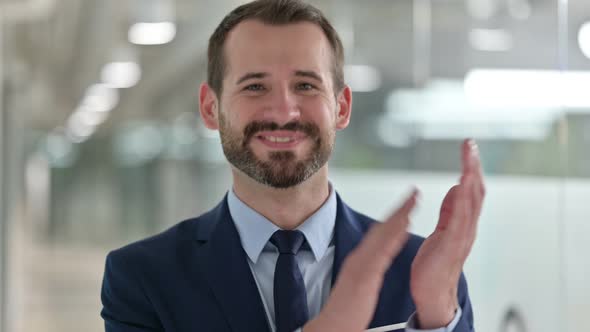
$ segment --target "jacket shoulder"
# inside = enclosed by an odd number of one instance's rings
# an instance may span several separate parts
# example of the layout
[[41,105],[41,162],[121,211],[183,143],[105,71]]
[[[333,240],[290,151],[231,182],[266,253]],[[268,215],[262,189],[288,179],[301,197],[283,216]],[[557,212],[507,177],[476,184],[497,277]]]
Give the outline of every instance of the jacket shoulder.
[[112,251],[107,255],[110,257],[120,257],[124,260],[151,259],[156,259],[160,257],[170,257],[170,255],[176,253],[179,248],[194,241],[199,242],[205,242],[217,221],[219,219],[217,213],[220,207],[219,206],[197,217],[184,220],[169,228],[157,234],[131,243]]

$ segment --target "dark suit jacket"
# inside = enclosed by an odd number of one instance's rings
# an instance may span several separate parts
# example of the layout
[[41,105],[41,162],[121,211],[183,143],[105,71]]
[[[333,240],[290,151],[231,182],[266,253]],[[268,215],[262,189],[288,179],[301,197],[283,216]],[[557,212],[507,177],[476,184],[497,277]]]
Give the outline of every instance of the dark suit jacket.
[[[111,252],[107,257],[101,297],[103,305],[101,314],[105,321],[105,329],[109,332],[154,331],[169,331],[270,332],[260,295],[248,264],[246,255],[224,199],[216,208],[196,218],[187,220],[160,234]],[[409,280],[411,263],[423,239],[412,234],[407,243],[386,273],[377,308],[370,327],[382,326],[406,321],[415,309],[409,290]],[[338,197],[334,240],[335,248],[332,285],[347,254],[358,244],[369,227],[375,221],[352,210]],[[459,332],[473,331],[473,316],[465,279],[461,276],[458,292],[458,299],[463,311],[462,317],[454,331]]]

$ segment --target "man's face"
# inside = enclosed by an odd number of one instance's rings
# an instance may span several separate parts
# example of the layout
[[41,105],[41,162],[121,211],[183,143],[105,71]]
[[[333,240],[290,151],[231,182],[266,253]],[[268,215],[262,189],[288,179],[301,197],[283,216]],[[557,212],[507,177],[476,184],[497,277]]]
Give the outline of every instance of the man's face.
[[327,163],[333,149],[336,129],[344,128],[348,122],[339,121],[337,113],[341,106],[335,97],[331,70],[332,50],[321,28],[311,23],[301,23],[278,26],[266,25],[254,19],[239,24],[229,34],[225,44],[225,56],[227,67],[223,82],[223,91],[219,99],[219,129],[224,152],[229,162],[236,168],[258,182],[277,188],[286,188],[294,186],[306,180]]

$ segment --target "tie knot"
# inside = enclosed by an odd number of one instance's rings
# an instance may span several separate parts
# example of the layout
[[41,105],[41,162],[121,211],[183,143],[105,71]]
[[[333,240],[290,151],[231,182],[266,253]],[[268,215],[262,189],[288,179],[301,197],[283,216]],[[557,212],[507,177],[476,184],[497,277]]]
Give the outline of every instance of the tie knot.
[[270,242],[278,248],[280,254],[291,254],[295,255],[298,252],[305,240],[304,234],[300,231],[296,230],[278,230],[271,236]]

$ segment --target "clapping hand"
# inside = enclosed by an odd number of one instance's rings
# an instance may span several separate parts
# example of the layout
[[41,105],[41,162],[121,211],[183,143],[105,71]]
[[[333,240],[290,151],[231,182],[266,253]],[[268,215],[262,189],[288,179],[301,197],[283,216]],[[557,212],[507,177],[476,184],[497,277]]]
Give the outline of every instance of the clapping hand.
[[459,183],[451,188],[444,198],[441,208],[439,220],[435,230],[424,242],[420,248],[412,264],[410,284],[412,297],[416,305],[419,324],[421,329],[430,329],[445,326],[451,321],[458,306],[457,299],[457,289],[460,276],[465,262],[470,252],[476,236],[477,225],[485,193],[482,171],[477,147],[474,141],[466,140],[462,147],[462,175]]
[[[466,140],[462,146],[462,173],[459,183],[451,188],[443,200],[438,223],[436,229],[423,243],[414,259],[411,269],[410,289],[417,311],[418,322],[421,329],[439,328],[448,325],[453,318],[458,305],[457,300],[457,288],[463,266],[475,239],[477,224],[485,193],[482,171],[477,147],[473,140]],[[365,330],[374,314],[383,280],[384,275],[408,238],[407,228],[409,224],[409,216],[416,204],[417,191],[414,191],[395,212],[384,223],[373,225],[356,249],[349,254],[343,264],[342,269],[326,304],[318,316],[303,327],[303,332],[360,332]]]

